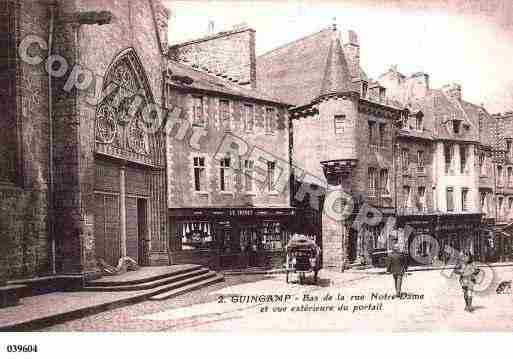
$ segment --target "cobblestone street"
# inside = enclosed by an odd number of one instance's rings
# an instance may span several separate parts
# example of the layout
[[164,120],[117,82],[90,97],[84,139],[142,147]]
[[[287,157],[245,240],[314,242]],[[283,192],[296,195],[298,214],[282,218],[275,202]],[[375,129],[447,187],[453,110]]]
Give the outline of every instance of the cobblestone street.
[[[296,283],[286,284],[284,275],[264,276],[251,275],[227,277],[226,281],[180,297],[160,302],[144,302],[53,326],[48,330],[55,331],[174,331],[179,330],[210,331],[325,330],[336,331],[359,330],[390,331],[502,330],[513,330],[513,300],[510,294],[496,295],[494,283],[493,290],[486,294],[476,294],[473,303],[476,309],[472,314],[463,311],[464,303],[458,281],[444,277],[440,271],[424,271],[410,273],[404,280],[403,290],[409,298],[401,300],[388,298],[393,295],[392,276],[379,274],[321,272],[319,286],[308,284],[300,286]],[[286,303],[281,302],[265,303],[240,303],[241,297],[270,294],[290,294],[292,299]],[[513,268],[493,268],[496,275],[495,283],[504,280],[512,280]],[[320,307],[334,306],[332,312],[319,311]],[[371,300],[372,293],[389,296]],[[273,312],[273,308],[287,306],[284,312]],[[337,310],[342,303],[348,309],[341,311]],[[333,299],[324,301],[326,294],[332,295]],[[309,299],[317,298],[318,300],[304,301],[306,294]],[[337,300],[337,295],[344,296],[344,301]],[[262,312],[265,305],[269,311]]]

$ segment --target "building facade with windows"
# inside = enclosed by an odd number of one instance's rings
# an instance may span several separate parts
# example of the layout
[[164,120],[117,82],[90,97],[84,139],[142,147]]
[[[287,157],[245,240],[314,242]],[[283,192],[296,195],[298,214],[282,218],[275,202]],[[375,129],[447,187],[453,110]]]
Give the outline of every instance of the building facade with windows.
[[493,166],[489,171],[494,173],[496,179],[494,189],[494,200],[489,207],[490,217],[495,218],[495,222],[489,221],[489,227],[495,235],[490,238],[491,246],[488,256],[491,260],[511,260],[513,257],[513,231],[512,227],[513,219],[513,151],[512,147],[513,137],[513,112],[493,114],[494,121],[494,127]]
[[[171,47],[166,84],[166,101],[169,108],[177,109],[180,119],[168,122],[168,198],[170,229],[170,263],[200,263],[215,268],[281,267],[285,258],[284,249],[291,233],[289,223],[294,212],[290,206],[289,183],[289,118],[287,105],[255,89],[254,67],[254,29],[240,28]],[[225,144],[239,141],[240,148],[234,150]],[[247,72],[240,64],[253,63]]]
[[[356,34],[350,30],[346,43],[342,44],[338,31],[332,27],[280,47],[257,57],[257,76],[259,89],[294,105],[291,111],[293,130],[292,156],[294,179],[293,203],[299,209],[316,207],[312,197],[318,197],[317,218],[322,224],[322,241],[325,267],[343,268],[351,263],[370,263],[374,254],[386,252],[395,241],[422,263],[429,253],[442,260],[448,259],[443,249],[449,245],[457,251],[470,250],[481,259],[486,258],[487,246],[480,232],[484,212],[491,217],[494,183],[492,164],[492,119],[485,109],[461,99],[461,86],[452,85],[439,89],[429,88],[429,74],[419,73],[407,76],[392,68],[376,81],[368,78],[360,66],[359,43]],[[354,203],[344,221],[336,221],[325,213],[331,202],[325,202],[333,191],[341,191],[350,195]],[[380,212],[376,221],[358,219],[357,214],[367,205]],[[429,234],[436,241],[419,246],[413,238],[423,234]]]
[[[350,263],[369,263],[374,249],[386,250],[390,244],[388,229],[385,224],[394,214],[397,186],[394,181],[395,165],[394,155],[395,127],[405,110],[386,100],[386,89],[368,78],[359,63],[360,53],[357,35],[351,31],[347,42],[343,44],[338,30],[333,26],[263,54],[257,58],[257,77],[259,89],[295,106],[291,110],[293,133],[292,159],[294,180],[293,201],[303,224],[308,225],[317,222],[319,226],[318,241],[322,248],[323,267],[341,269]],[[342,193],[349,194],[354,201],[345,220],[339,221],[330,216],[326,210],[331,197]],[[362,224],[355,227],[355,219],[359,209],[365,204],[370,205],[378,210],[384,218],[375,225]]]
[[[460,84],[451,84],[438,89],[432,89],[429,85],[429,74],[417,73],[406,77],[394,67],[379,77],[379,81],[389,90],[390,98],[403,104],[409,112],[417,114],[415,121],[400,131],[400,137],[404,133],[422,133],[410,147],[424,143],[424,149],[430,156],[431,175],[427,184],[430,188],[431,204],[424,213],[437,215],[440,229],[432,233],[439,243],[440,249],[447,245],[457,250],[471,250],[481,261],[486,259],[490,244],[480,230],[487,220],[496,216],[489,209],[493,207],[494,173],[492,167],[493,119],[483,107],[469,103],[462,98]],[[422,130],[419,125],[419,115],[422,115]],[[425,192],[423,187],[419,192]]]

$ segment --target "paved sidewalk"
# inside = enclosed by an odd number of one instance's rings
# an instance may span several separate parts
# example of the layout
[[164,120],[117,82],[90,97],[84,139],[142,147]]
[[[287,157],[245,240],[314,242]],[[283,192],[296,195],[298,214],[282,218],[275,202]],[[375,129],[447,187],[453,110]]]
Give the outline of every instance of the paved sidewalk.
[[[360,273],[380,275],[381,274],[386,274],[386,268],[382,267],[371,267],[359,269],[354,267],[354,268],[349,269],[345,272],[354,273]],[[454,269],[455,265],[434,266],[430,266],[426,265],[427,266],[414,266],[408,267],[408,272],[427,271],[432,271],[441,270]],[[479,263],[478,266],[481,267],[513,267],[513,262],[499,262],[495,263]]]
[[0,309],[0,331],[15,331],[36,330],[53,324],[61,321],[73,319],[98,312],[115,308],[123,305],[137,302],[145,299],[145,298],[152,290],[145,290],[141,291],[119,292],[57,292],[35,296],[22,298],[19,305]]
[[[196,268],[202,268],[196,265],[178,265],[174,266],[152,267],[144,267],[137,271],[128,272],[115,276],[106,276],[89,283],[97,285],[106,284],[105,290],[95,291],[61,291],[21,298],[19,305],[0,309],[0,331],[14,331],[37,330],[59,322],[78,318],[143,301],[159,293],[168,293],[174,296],[195,290],[207,284],[210,279],[199,279],[193,282],[194,278],[178,279],[173,282],[166,282],[160,285],[154,284],[160,280],[173,279],[182,274],[193,275]],[[127,285],[134,284],[132,290],[113,290],[109,285]],[[166,286],[172,286],[179,285],[172,288],[166,289]]]

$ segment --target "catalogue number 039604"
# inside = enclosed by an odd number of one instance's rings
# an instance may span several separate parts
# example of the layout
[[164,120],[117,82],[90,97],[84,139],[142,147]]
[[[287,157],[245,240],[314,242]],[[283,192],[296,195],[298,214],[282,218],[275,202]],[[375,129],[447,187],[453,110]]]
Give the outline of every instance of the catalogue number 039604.
[[7,345],[6,348],[8,353],[37,353],[38,349],[37,345]]

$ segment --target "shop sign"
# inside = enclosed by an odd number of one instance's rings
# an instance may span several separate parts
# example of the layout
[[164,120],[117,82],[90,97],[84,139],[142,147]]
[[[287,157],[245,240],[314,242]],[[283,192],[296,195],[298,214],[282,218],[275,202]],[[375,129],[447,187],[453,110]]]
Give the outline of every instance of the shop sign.
[[229,211],[229,215],[233,217],[236,216],[252,216],[254,215],[254,211],[250,209],[230,209]]

